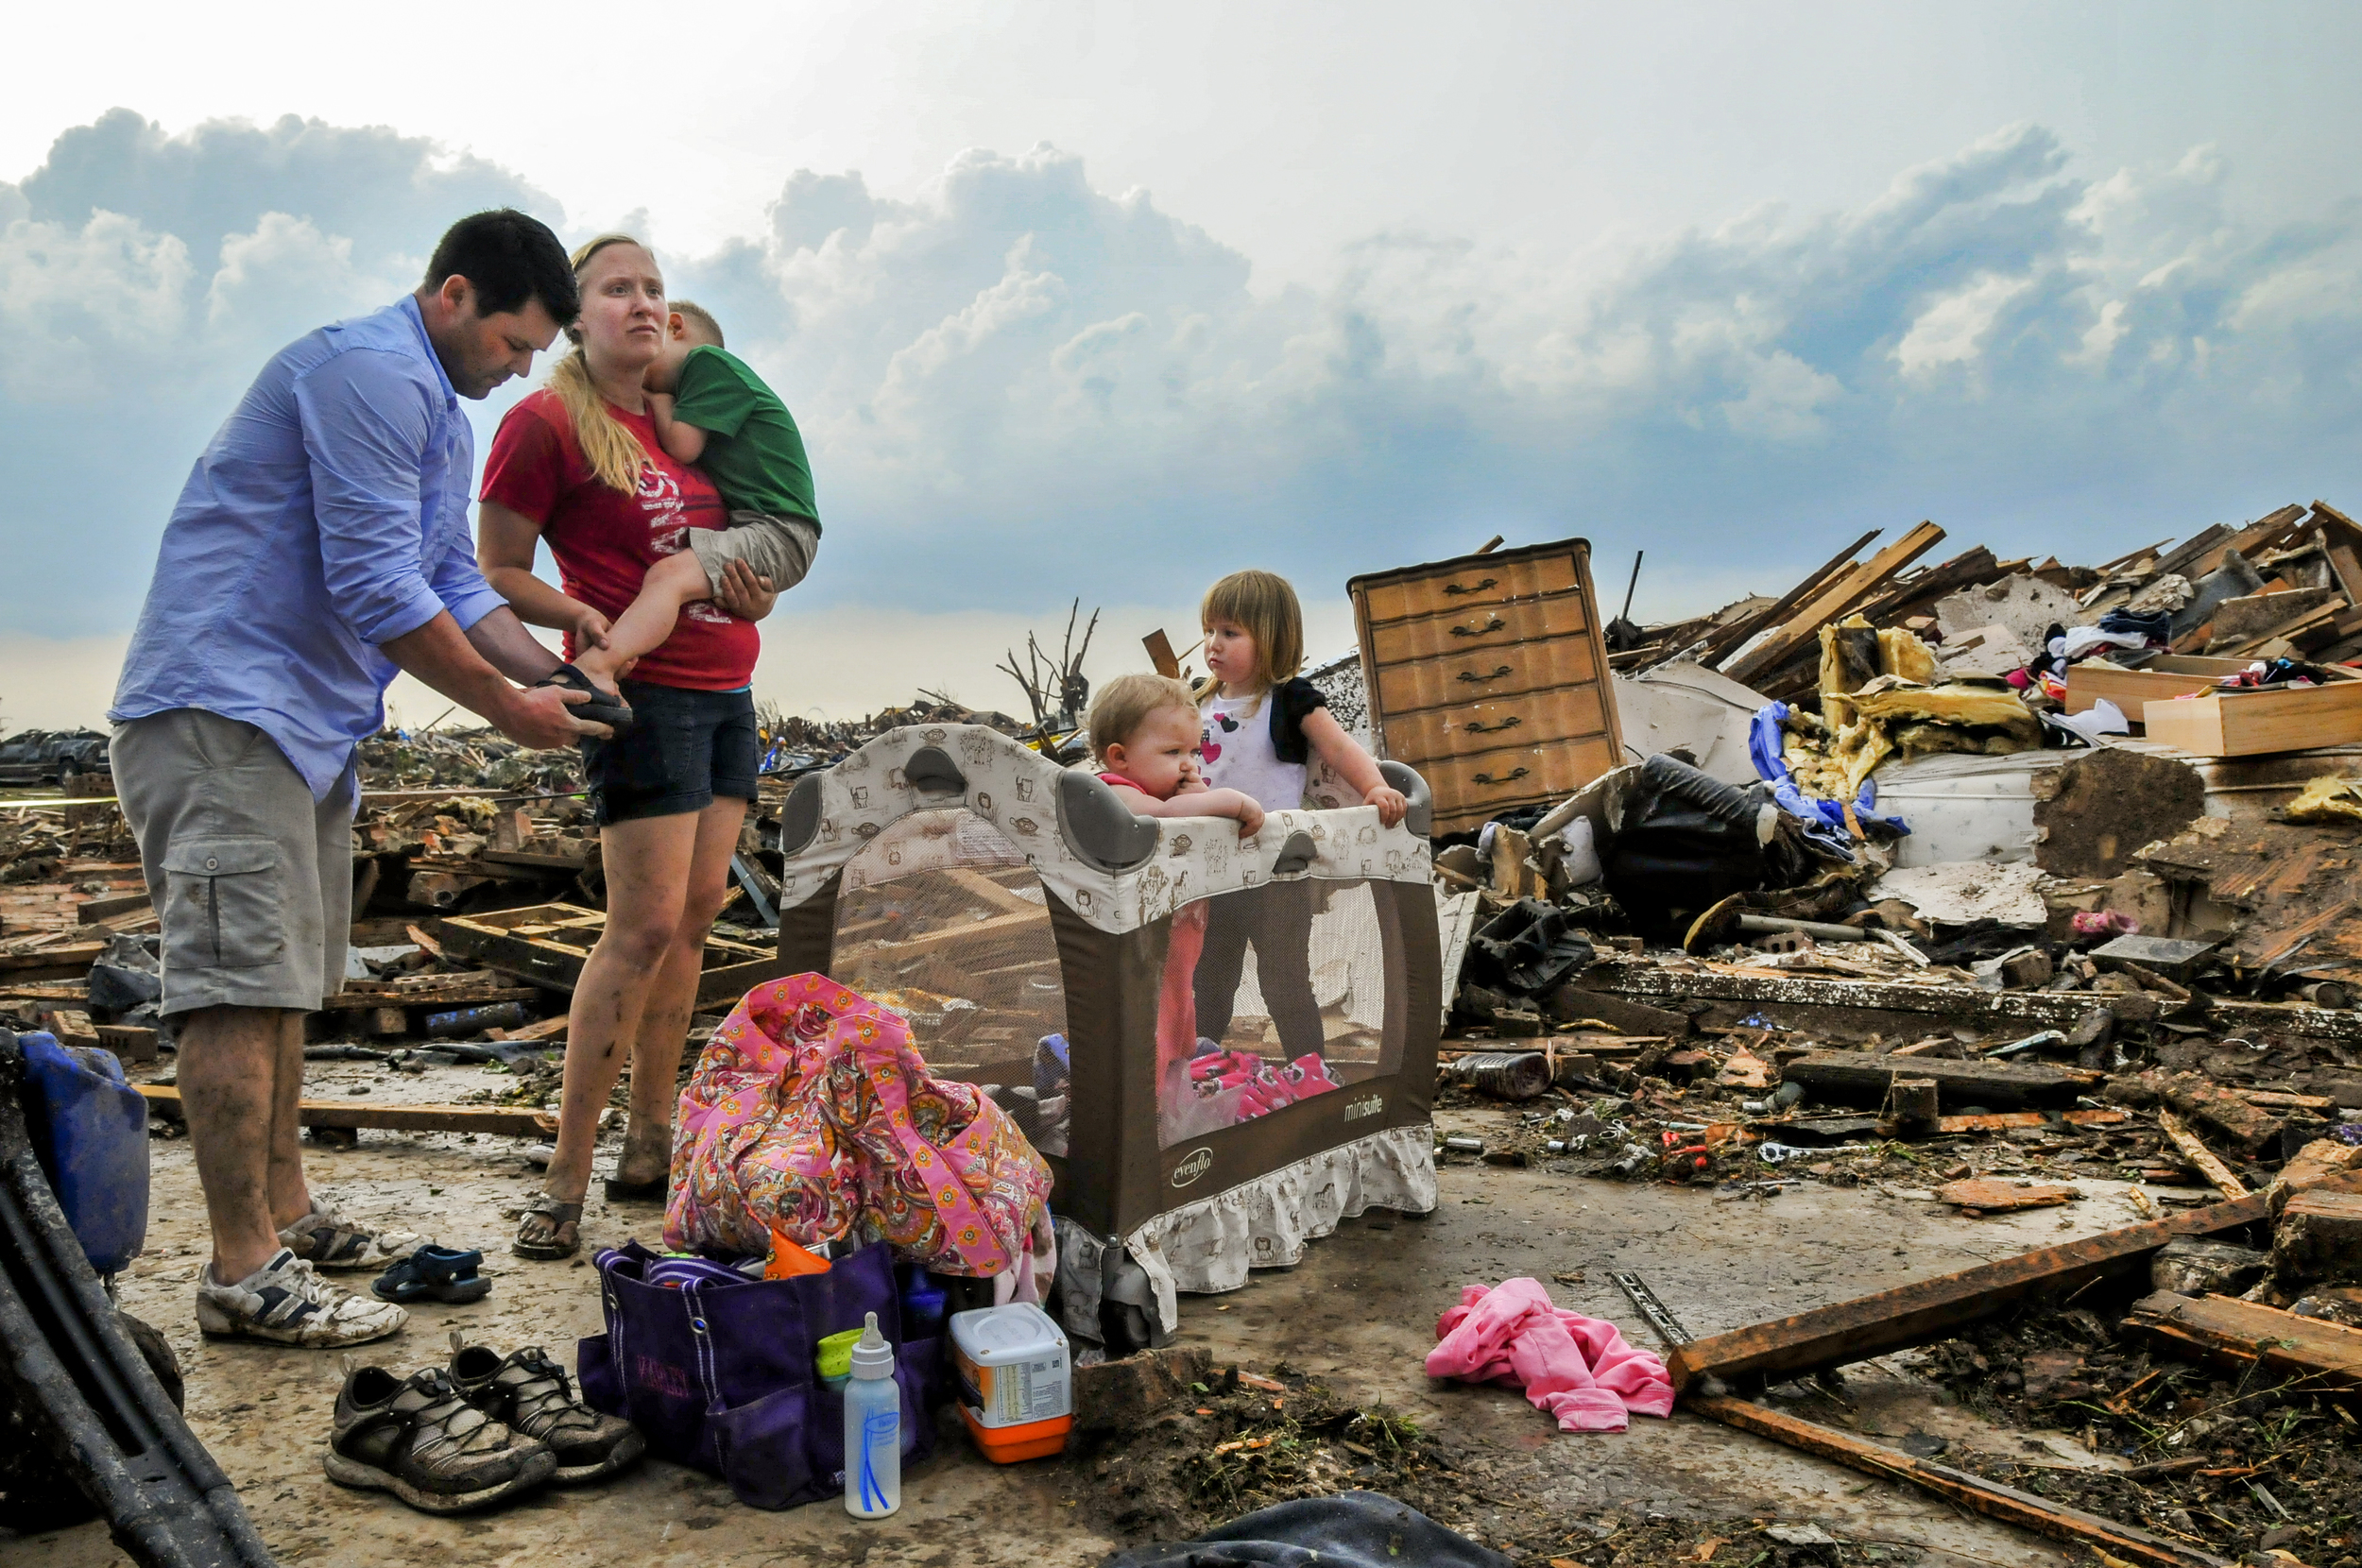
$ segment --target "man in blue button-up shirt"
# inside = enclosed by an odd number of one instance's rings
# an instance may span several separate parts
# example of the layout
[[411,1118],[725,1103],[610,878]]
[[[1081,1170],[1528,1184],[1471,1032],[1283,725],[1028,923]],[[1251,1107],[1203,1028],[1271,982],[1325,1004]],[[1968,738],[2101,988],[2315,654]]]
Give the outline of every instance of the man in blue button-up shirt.
[[535,218],[505,210],[464,218],[440,242],[419,291],[384,310],[316,331],[274,356],[197,463],[172,516],[114,701],[111,765],[163,928],[163,1013],[175,1021],[180,1091],[214,1236],[214,1257],[197,1288],[197,1316],[207,1334],[323,1346],[355,1344],[395,1331],[404,1314],[326,1284],[314,1268],[379,1268],[394,1254],[388,1243],[310,1199],[297,1142],[303,1015],[342,984],[351,917],[350,828],[357,797],[355,745],[382,724],[384,690],[402,669],[529,746],[555,747],[608,732],[568,714],[582,694],[535,685],[559,665],[480,575],[468,523],[473,436],[459,405],[524,372],[578,312],[575,281],[558,240]]

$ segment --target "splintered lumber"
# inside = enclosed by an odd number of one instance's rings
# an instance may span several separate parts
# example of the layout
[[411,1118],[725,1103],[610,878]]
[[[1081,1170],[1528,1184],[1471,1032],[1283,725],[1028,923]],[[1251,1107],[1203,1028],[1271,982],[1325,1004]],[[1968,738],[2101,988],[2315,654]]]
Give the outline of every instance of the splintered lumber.
[[1763,641],[1720,673],[1745,685],[1754,676],[1777,668],[1817,636],[1822,626],[1838,619],[1944,537],[1943,529],[1924,521],[1902,538],[1859,566],[1839,573],[1833,582],[1814,593],[1794,615],[1765,638]]
[[2250,1189],[2172,1111],[2159,1110],[2158,1118],[2161,1129],[2190,1164],[2227,1198],[2235,1199],[2246,1196]]
[[1778,625],[1798,603],[1831,578],[1833,573],[1852,566],[1856,553],[1877,537],[1883,529],[1874,527],[1831,557],[1825,564],[1796,583],[1787,594],[1758,613],[1742,618],[1738,622],[1714,635],[1701,654],[1701,662],[1710,664],[1766,627]]
[[[556,1119],[549,1113],[523,1108],[435,1104],[400,1105],[304,1099],[299,1103],[299,1122],[305,1127],[469,1133],[496,1136],[541,1137],[556,1131]],[[181,1101],[177,1086],[137,1085],[151,1113],[174,1120],[183,1119]]]
[[2061,1542],[2094,1548],[2114,1559],[2149,1568],[2234,1568],[2228,1560],[2149,1532],[2045,1499],[1950,1466],[1917,1457],[1855,1436],[1731,1397],[1686,1399],[1685,1407],[1727,1424],[1883,1479],[1906,1481],[1982,1514]]
[[2069,1107],[2090,1082],[2090,1074],[2047,1065],[1915,1057],[1901,1062],[1867,1052],[1825,1051],[1806,1056],[1785,1065],[1784,1077],[1823,1099],[1874,1106],[1884,1101],[1897,1078],[1933,1081],[1942,1102],[1952,1107],[1976,1104],[2015,1107]]
[[2217,1294],[2195,1298],[2159,1291],[2132,1304],[2125,1327],[2197,1353],[2213,1361],[2244,1367],[2259,1361],[2269,1372],[2301,1376],[2318,1389],[2362,1393],[2362,1331]]
[[2153,1253],[2177,1236],[2209,1236],[2270,1218],[2267,1196],[2256,1194],[2139,1225],[2118,1229],[1681,1345],[1667,1361],[1676,1389],[1707,1373],[1727,1380],[1758,1375],[1787,1376],[1866,1359],[1945,1338],[2030,1294],[2071,1291],[2096,1279],[2142,1268]]
[[[558,903],[432,919],[425,926],[449,956],[480,963],[544,988],[572,993],[605,927],[604,912]],[[701,1008],[736,1000],[756,985],[783,977],[790,969],[773,951],[709,934],[695,1002]]]

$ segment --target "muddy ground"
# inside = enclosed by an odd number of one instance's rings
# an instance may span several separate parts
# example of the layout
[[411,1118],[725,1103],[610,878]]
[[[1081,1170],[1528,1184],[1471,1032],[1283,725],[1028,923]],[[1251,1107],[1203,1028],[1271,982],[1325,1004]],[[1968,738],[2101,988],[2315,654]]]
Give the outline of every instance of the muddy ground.
[[[1261,1273],[1230,1297],[1183,1299],[1182,1342],[1207,1345],[1217,1364],[1280,1377],[1287,1393],[1217,1389],[1132,1441],[1004,1470],[981,1461],[951,1423],[936,1457],[906,1474],[903,1513],[886,1525],[855,1524],[831,1503],[775,1515],[743,1508],[716,1479],[655,1461],[596,1491],[548,1491],[489,1517],[436,1521],[325,1481],[318,1461],[339,1377],[334,1355],[202,1341],[190,1313],[205,1227],[185,1141],[157,1141],[150,1249],[122,1281],[124,1305],[163,1330],[182,1360],[191,1424],[227,1468],[282,1560],[368,1568],[530,1564],[864,1564],[870,1568],[1086,1568],[1118,1548],[1222,1519],[1263,1497],[1362,1486],[1392,1491],[1525,1563],[1870,1561],[2015,1565],[2090,1560],[1928,1499],[1683,1414],[1617,1435],[1561,1435],[1515,1391],[1429,1383],[1421,1368],[1437,1316],[1466,1284],[1531,1273],[1576,1310],[1616,1321],[1636,1344],[1655,1343],[1608,1273],[1637,1269],[1695,1334],[1714,1333],[2137,1220],[2121,1184],[2085,1179],[2085,1199],[2062,1208],[1971,1220],[1907,1187],[1800,1185],[1763,1196],[1582,1180],[1540,1170],[1456,1164],[1442,1171],[1442,1206],[1424,1221],[1380,1215],[1349,1221],[1293,1270]],[[494,1293],[472,1307],[420,1306],[402,1335],[368,1350],[401,1372],[440,1358],[450,1324],[496,1346],[545,1341],[571,1362],[574,1339],[600,1324],[589,1267],[522,1263],[505,1253],[514,1208],[535,1179],[516,1141],[366,1133],[356,1150],[306,1150],[314,1184],[350,1213],[486,1251]],[[1850,1423],[1891,1440],[1940,1431],[1958,1461],[2080,1449],[2073,1434],[2014,1431],[1985,1421],[1933,1381],[1873,1369],[1849,1375],[1880,1389]],[[371,1067],[315,1064],[313,1094],[342,1098],[365,1082],[386,1099],[457,1100],[487,1082],[471,1068],[442,1068],[398,1081]],[[10,1568],[96,1568],[123,1561],[98,1525],[0,1542]],[[585,1225],[588,1251],[660,1229],[655,1204],[606,1205],[594,1188]],[[1446,1112],[1442,1131],[1493,1131],[1499,1112]],[[1816,1529],[1847,1545],[1793,1548],[1779,1536]],[[1291,1425],[1284,1443],[1212,1452]]]

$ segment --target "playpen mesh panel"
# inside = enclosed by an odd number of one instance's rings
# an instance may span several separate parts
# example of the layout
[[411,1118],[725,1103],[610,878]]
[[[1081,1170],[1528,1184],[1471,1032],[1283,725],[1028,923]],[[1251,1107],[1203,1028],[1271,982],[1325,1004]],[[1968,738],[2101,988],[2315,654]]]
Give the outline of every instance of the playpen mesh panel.
[[985,1084],[1042,1153],[1063,1155],[1067,1149],[1066,1000],[1055,942],[1042,889],[1019,850],[993,826],[963,808],[912,813],[888,827],[847,862],[837,902],[831,977],[910,1020],[915,1042],[932,1068],[943,1077]]
[[1161,1145],[1194,1138],[1399,1068],[1408,1024],[1402,946],[1390,903],[1380,904],[1366,882],[1302,879],[1224,894],[1190,905],[1176,915],[1158,1012],[1158,1100]]

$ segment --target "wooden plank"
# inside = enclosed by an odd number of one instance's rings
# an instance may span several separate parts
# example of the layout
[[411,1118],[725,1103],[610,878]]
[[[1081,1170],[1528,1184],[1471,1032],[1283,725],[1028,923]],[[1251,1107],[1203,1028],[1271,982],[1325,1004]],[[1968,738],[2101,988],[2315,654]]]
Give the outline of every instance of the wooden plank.
[[[469,1133],[484,1135],[538,1138],[556,1131],[556,1118],[549,1113],[525,1108],[429,1104],[402,1105],[305,1099],[299,1103],[299,1120],[301,1126],[395,1131]],[[177,1086],[135,1085],[149,1103],[150,1113],[179,1121],[184,1117]]]
[[2124,1326],[2223,1363],[2245,1368],[2260,1359],[2267,1371],[2304,1377],[2318,1388],[2362,1394],[2362,1331],[2219,1295],[2193,1298],[2159,1291],[2133,1304]]
[[[1742,1001],[1757,1004],[1943,1014],[1963,1023],[2001,1026],[2023,1024],[2071,1030],[2096,1001],[2095,993],[1991,992],[1969,986],[1823,979],[1737,967],[1669,970],[1652,964],[1598,964],[1571,983],[1585,993],[1609,994],[1660,1006],[1689,999]],[[2214,997],[2210,1009],[2211,1021],[2221,1030],[2266,1030],[2362,1046],[2362,1012]],[[2104,1000],[2121,1022],[2154,1022],[2163,1012],[2155,996],[2110,995]]]
[[1809,639],[1815,638],[1823,625],[1842,616],[1855,603],[1879,587],[1944,537],[1943,531],[1930,522],[1925,522],[1861,566],[1841,574],[1838,580],[1807,600],[1805,606],[1752,651],[1720,673],[1743,683],[1754,674],[1776,668]]
[[[2042,1112],[2028,1111],[1969,1116],[1941,1116],[1936,1128],[1942,1134],[1956,1134],[2049,1125],[2052,1119]],[[2058,1119],[2068,1127],[2118,1126],[2131,1119],[2128,1112],[2103,1109],[2067,1111]]]
[[2169,1140],[2199,1171],[2227,1198],[2234,1200],[2248,1195],[2250,1189],[2172,1111],[2160,1109],[2157,1120]]
[[1700,662],[1710,664],[1730,649],[1738,646],[1766,627],[1777,625],[1800,602],[1841,569],[1851,567],[1857,553],[1884,530],[1873,527],[1806,576],[1798,580],[1789,592],[1759,612],[1744,618],[1712,637],[1701,651]]
[[1880,1478],[1908,1482],[1977,1512],[2051,1539],[2105,1552],[2112,1559],[2148,1568],[2234,1568],[2230,1561],[2188,1545],[2097,1515],[2058,1504],[1959,1469],[1917,1457],[1849,1434],[1731,1397],[1686,1399],[1685,1407],[1736,1428],[1767,1438]]
[[1040,915],[1046,913],[1046,905],[1026,899],[1017,892],[1001,884],[983,872],[968,867],[954,867],[945,873],[952,881],[980,899],[1006,912]]
[[2140,1269],[2153,1253],[2177,1236],[2212,1236],[2270,1219],[2270,1204],[2263,1193],[2105,1233],[1698,1340],[1678,1347],[1667,1362],[1677,1389],[1708,1373],[1725,1380],[1761,1375],[1783,1377],[1874,1357],[1956,1335],[1965,1327],[2030,1294],[2070,1292],[2094,1280]]
[[414,1009],[439,1010],[508,1001],[531,1001],[539,994],[536,987],[490,983],[432,991],[380,990],[346,991],[322,998],[320,1010],[335,1012]]
[[2093,1076],[2049,1065],[1917,1057],[1903,1061],[1866,1052],[1828,1051],[1811,1054],[1787,1065],[1784,1076],[1821,1096],[1849,1103],[1874,1105],[1881,1103],[1896,1077],[1934,1079],[1943,1102],[1954,1106],[1969,1103],[2013,1107],[2070,1107]]

